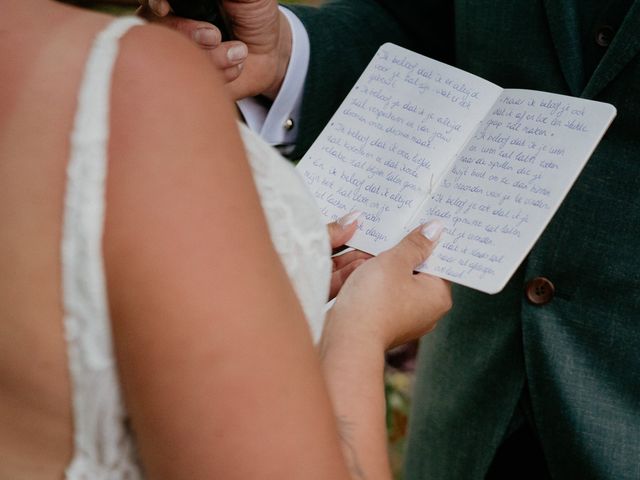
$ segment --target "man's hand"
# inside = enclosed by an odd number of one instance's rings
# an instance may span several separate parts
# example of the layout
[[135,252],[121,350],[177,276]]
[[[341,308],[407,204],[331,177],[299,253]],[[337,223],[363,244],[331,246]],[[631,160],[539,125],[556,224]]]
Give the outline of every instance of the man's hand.
[[221,42],[220,30],[208,23],[177,17],[170,14],[170,7],[167,0],[140,0],[142,4],[138,14],[147,20],[164,24],[181,32],[193,40],[206,51],[214,66],[223,72],[232,95],[236,99],[259,95],[263,95],[272,100],[277,96],[285,75],[291,53],[291,32],[288,21],[280,11],[276,0],[223,0],[222,5],[230,21],[233,41]]

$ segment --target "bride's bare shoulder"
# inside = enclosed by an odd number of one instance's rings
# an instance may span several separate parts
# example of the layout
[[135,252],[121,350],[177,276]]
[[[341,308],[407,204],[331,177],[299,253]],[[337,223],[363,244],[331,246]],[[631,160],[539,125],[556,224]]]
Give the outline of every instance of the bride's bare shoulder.
[[[260,230],[254,237],[268,237],[264,220],[258,221],[261,211],[238,130],[235,109],[218,73],[200,50],[181,35],[160,26],[144,25],[131,29],[120,42],[120,53],[115,65],[112,87],[110,119],[108,202],[106,241],[107,259],[121,260],[121,255],[110,256],[109,252],[125,248],[122,243],[144,245],[147,233],[153,230],[169,232],[186,232],[190,235],[205,235],[204,226],[197,222],[187,225],[200,207],[209,209],[207,216],[220,222],[231,221],[238,209],[243,209],[243,217],[254,219]],[[154,242],[160,246],[171,237],[158,233]],[[224,207],[223,199],[234,199],[235,211]],[[183,214],[173,214],[184,207]]]
[[[132,28],[121,41],[119,54],[114,71],[112,94],[112,140],[123,142],[119,146],[135,148],[170,139],[185,146],[194,141],[207,140],[201,136],[208,131],[208,138],[222,130],[226,131],[233,130],[232,136],[237,136],[233,103],[226,91],[220,74],[209,62],[205,54],[181,34],[162,26],[147,24]],[[132,131],[136,132],[135,138],[126,135]],[[125,143],[132,139],[136,143]]]
[[147,96],[179,96],[180,101],[215,99],[221,99],[228,102],[227,95],[224,91],[220,74],[209,62],[205,54],[181,34],[162,26],[149,24],[145,24],[131,29],[121,41],[121,49],[115,70],[114,89],[118,91],[118,82],[126,82],[126,91],[133,92],[144,102]]

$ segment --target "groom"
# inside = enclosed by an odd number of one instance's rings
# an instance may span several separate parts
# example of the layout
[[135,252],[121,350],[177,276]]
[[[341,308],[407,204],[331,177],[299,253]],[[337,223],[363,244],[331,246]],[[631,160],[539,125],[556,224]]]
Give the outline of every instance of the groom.
[[[336,0],[320,8],[292,7],[285,13],[269,0],[225,1],[226,8],[236,21],[235,36],[248,45],[248,55],[240,60],[245,69],[230,86],[237,96],[267,94],[260,102],[244,101],[243,109],[251,125],[301,156],[321,130],[380,45],[388,40],[461,68],[507,88],[530,88],[610,102],[619,109],[617,118],[542,237],[503,292],[493,297],[460,287],[454,287],[454,307],[448,318],[421,345],[407,457],[407,479],[464,479],[536,477],[631,480],[640,478],[640,109],[640,0],[472,0]],[[509,470],[514,461],[521,462],[516,470]],[[276,100],[269,111],[262,106]]]

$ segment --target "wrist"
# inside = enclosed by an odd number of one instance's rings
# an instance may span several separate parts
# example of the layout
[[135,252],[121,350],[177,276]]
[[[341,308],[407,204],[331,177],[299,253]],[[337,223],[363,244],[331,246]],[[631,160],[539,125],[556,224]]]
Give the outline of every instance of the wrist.
[[262,93],[262,95],[272,101],[276,98],[284,81],[290,61],[292,50],[292,33],[290,23],[283,13],[279,10],[278,15],[279,29],[278,38],[278,44],[275,50],[274,57],[274,69],[275,73],[273,81]]
[[352,343],[343,339],[339,341],[327,341],[323,338],[320,343],[320,363],[326,381],[331,391],[335,388],[343,388],[358,382],[363,382],[362,388],[370,389],[372,385],[379,386],[383,384],[385,364],[385,357],[384,350],[377,348],[363,348],[362,343]]
[[318,347],[321,360],[323,364],[341,362],[348,358],[348,364],[357,366],[361,364],[383,368],[386,348],[382,335],[370,328],[363,327],[369,322],[363,322],[343,315],[333,307],[327,312],[325,326]]
[[329,329],[325,329],[320,346],[321,350],[321,365],[328,390],[339,424],[341,441],[345,459],[352,472],[376,472],[376,478],[391,478],[387,453],[385,411],[384,363],[384,347],[380,342],[370,341],[373,337],[352,327],[357,324],[363,324],[357,316],[349,315],[344,316],[337,312],[329,310],[327,321]]

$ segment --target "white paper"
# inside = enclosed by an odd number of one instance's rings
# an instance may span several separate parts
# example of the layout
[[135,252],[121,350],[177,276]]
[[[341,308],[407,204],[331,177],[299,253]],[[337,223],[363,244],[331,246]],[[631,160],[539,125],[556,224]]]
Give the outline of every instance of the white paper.
[[608,104],[543,92],[524,90],[505,90],[483,79],[391,44],[384,44],[327,126],[297,167],[329,222],[355,210],[364,212],[357,233],[348,245],[375,255],[393,246],[413,227],[438,217],[445,225],[445,233],[434,253],[421,270],[488,293],[495,293],[501,290],[533,246],[575,181],[615,115],[615,108]]

